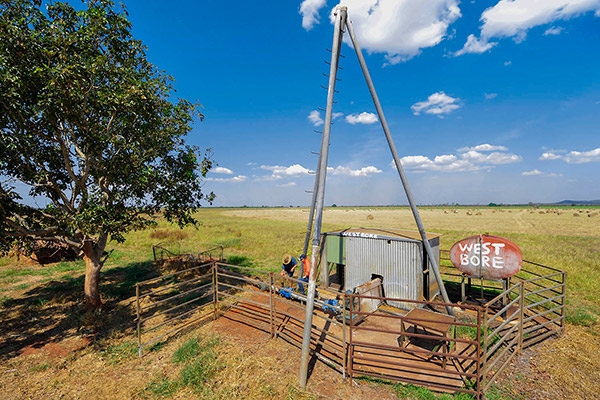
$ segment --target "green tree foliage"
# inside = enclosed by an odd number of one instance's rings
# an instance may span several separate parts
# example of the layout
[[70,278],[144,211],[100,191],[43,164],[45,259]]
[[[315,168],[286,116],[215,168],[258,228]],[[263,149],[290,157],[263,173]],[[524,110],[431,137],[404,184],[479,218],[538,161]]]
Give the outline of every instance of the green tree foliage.
[[[202,200],[210,202],[215,195],[201,193],[201,180],[212,166],[210,150],[203,152],[184,141],[196,117],[203,118],[198,105],[182,99],[172,100],[172,78],[156,69],[146,58],[146,49],[140,41],[133,38],[126,11],[107,0],[89,0],[75,6],[65,3],[34,0],[0,1],[0,251],[40,240],[62,242],[74,248],[86,262],[85,296],[88,307],[97,307],[100,303],[98,284],[102,256],[108,239],[123,241],[126,232],[147,227],[158,213],[181,226],[195,223],[193,213]],[[47,197],[49,205],[42,209],[27,205],[15,190],[14,182],[30,187],[30,195]]]

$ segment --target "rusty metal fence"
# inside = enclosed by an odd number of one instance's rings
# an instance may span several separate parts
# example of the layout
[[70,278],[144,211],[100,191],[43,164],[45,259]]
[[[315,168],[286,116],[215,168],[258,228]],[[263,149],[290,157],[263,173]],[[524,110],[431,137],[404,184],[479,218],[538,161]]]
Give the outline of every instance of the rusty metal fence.
[[[347,295],[353,299],[374,299],[386,302],[400,300],[414,306],[416,310],[421,310],[420,316],[411,316],[412,312],[402,315],[396,315],[379,311],[365,312],[354,310],[354,301],[350,301],[350,312],[348,362],[349,377],[366,376],[412,384],[431,388],[435,390],[461,392],[479,396],[482,368],[481,356],[482,316],[483,307],[446,303],[421,301],[357,295]],[[456,313],[463,316],[455,319],[429,310],[436,309],[443,310],[447,306],[453,307]],[[355,316],[367,317],[371,324],[354,325],[353,321]],[[444,322],[431,322],[436,315],[447,318]]]
[[138,351],[140,358],[144,348],[196,322],[200,322],[210,316],[217,318],[216,308],[206,311],[209,306],[215,303],[214,288],[214,282],[215,278],[214,269],[209,262],[195,267],[136,283],[136,323],[138,343]]
[[[415,384],[436,390],[462,392],[481,398],[513,358],[524,348],[551,335],[563,333],[565,320],[565,273],[537,264],[527,262],[528,267],[516,278],[516,283],[483,304],[475,305],[421,301],[333,292],[322,288],[318,289],[322,297],[337,298],[337,302],[329,303],[317,298],[313,319],[311,342],[312,355],[351,379],[363,376]],[[268,333],[271,338],[280,338],[299,348],[302,343],[306,297],[299,288],[307,282],[281,276],[277,273],[212,261],[192,268],[140,282],[136,285],[137,327],[139,353],[141,357],[144,348],[195,323],[222,317],[241,322]],[[361,308],[361,304],[375,300],[385,302],[401,301],[413,304],[420,313],[432,313],[447,306],[454,308],[457,317],[431,324],[431,315],[402,311],[396,313],[380,309],[372,311]]]
[[223,256],[224,246],[210,243],[200,243],[185,241],[170,241],[168,242],[161,242],[152,246],[153,256],[155,262],[163,262],[172,259],[179,259],[191,263],[198,263],[212,261],[223,261]]

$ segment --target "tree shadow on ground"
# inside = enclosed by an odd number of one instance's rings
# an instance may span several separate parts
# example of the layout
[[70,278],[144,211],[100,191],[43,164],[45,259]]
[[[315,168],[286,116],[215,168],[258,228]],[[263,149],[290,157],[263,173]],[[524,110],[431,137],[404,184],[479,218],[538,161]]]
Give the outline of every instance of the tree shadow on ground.
[[136,314],[135,304],[135,287],[137,282],[160,275],[159,266],[149,262],[131,263],[125,266],[111,268],[102,272],[100,290],[104,302],[97,311],[83,312],[83,291],[84,275],[55,280],[39,285],[26,292],[22,297],[5,301],[0,311],[0,359],[9,359],[19,355],[28,347],[40,348],[49,343],[56,342],[75,335],[84,337],[95,343],[108,337],[133,331]]

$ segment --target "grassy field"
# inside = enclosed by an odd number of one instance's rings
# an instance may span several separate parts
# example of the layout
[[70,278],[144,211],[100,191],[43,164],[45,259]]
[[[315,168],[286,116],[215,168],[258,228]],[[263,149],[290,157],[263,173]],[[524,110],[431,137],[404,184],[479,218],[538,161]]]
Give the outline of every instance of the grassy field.
[[[102,273],[102,295],[105,302],[101,310],[83,315],[80,311],[84,267],[82,261],[62,262],[42,267],[12,258],[0,258],[0,363],[0,390],[11,398],[75,398],[88,396],[94,398],[328,398],[437,398],[431,393],[414,388],[373,382],[352,389],[327,371],[310,383],[308,392],[300,392],[295,385],[298,353],[278,342],[269,344],[246,342],[240,344],[210,324],[155,348],[141,360],[137,359],[132,319],[135,282],[161,273],[152,262],[152,245],[173,238],[192,248],[203,242],[225,245],[225,258],[235,263],[275,271],[279,269],[281,255],[287,252],[298,255],[303,246],[308,210],[303,208],[205,209],[199,212],[200,227],[181,230],[161,222],[156,229],[131,233],[124,244],[110,243],[111,254]],[[516,208],[482,207],[477,208],[426,207],[419,209],[427,231],[441,233],[442,249],[449,249],[455,241],[474,234],[487,233],[507,237],[521,247],[525,259],[567,271],[567,330],[563,337],[543,343],[512,368],[515,375],[489,393],[489,398],[504,399],[533,398],[594,398],[600,391],[600,218],[597,208]],[[325,210],[323,231],[356,226],[416,229],[408,208],[357,208],[335,207]],[[283,362],[291,372],[283,377],[276,372],[281,368]],[[278,359],[284,353],[288,361]]]

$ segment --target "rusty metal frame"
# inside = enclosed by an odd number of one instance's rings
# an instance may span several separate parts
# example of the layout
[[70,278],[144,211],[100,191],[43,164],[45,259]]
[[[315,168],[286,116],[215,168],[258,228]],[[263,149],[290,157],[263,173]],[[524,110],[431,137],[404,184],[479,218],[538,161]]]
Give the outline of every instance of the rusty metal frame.
[[[342,337],[313,324],[310,353],[342,374],[350,382],[358,376],[368,376],[438,389],[469,393],[481,399],[507,364],[529,344],[527,336],[545,328],[544,332],[534,335],[535,340],[564,332],[565,317],[566,273],[548,267],[548,275],[532,272],[533,278],[516,277],[519,281],[483,305],[479,306],[417,300],[395,299],[346,293],[342,295],[343,306],[330,306],[343,314],[342,323],[313,311],[314,316],[326,322],[337,325],[342,331]],[[271,338],[282,338],[297,346],[301,344],[303,319],[287,311],[288,306],[305,312],[305,305],[277,297],[278,286],[274,272],[216,262],[210,262],[185,270],[136,283],[136,317],[139,354],[141,358],[143,347],[174,333],[185,327],[211,316],[216,320],[220,315],[220,297],[234,299],[233,307],[245,313],[237,314],[241,319],[245,316],[264,325]],[[364,298],[387,301],[400,301],[412,303],[416,306],[456,307],[477,312],[477,321],[472,323],[456,321],[451,323],[454,332],[459,325],[477,328],[477,340],[459,338],[444,336],[447,343],[462,343],[475,348],[472,354],[453,353],[450,349],[457,347],[448,345],[447,352],[415,348],[401,348],[355,339],[358,331],[375,331],[384,334],[402,334],[409,338],[425,339],[432,338],[438,340],[441,336],[355,325],[355,317],[362,317],[407,320],[404,316],[361,311],[355,307],[355,300]],[[458,376],[465,382],[471,382],[472,386],[465,388],[377,373],[362,370],[356,361],[374,362],[393,367],[413,367],[409,364],[393,360],[392,349],[418,356],[441,357],[470,364],[462,370],[443,370],[435,367],[421,366],[415,367],[431,373],[442,370],[446,374]],[[175,327],[163,334],[143,344],[142,335],[210,306],[214,309]],[[152,291],[142,291],[144,285],[198,270],[210,266],[210,272]],[[144,322],[212,295],[212,301],[163,321],[157,325],[144,330]],[[142,307],[141,299],[187,284],[202,282],[209,277],[211,281]],[[171,300],[183,299],[185,295],[204,289],[210,289],[201,296],[149,316],[143,315],[148,311]],[[266,304],[232,293],[251,292],[268,299]],[[509,303],[500,309],[491,309],[492,305],[503,297],[510,299]],[[245,285],[269,285],[266,292],[250,290]],[[382,349],[387,353],[374,360],[369,354]],[[234,269],[251,272],[252,276],[236,275]],[[307,284],[297,279],[285,277],[285,281]],[[265,313],[247,307],[251,304],[264,309]],[[505,315],[516,304],[519,308],[509,316]],[[409,321],[427,321],[412,316]],[[356,347],[363,349],[358,355]],[[545,268],[540,263],[534,266]],[[492,341],[497,334],[498,340]]]

